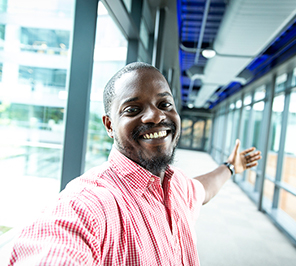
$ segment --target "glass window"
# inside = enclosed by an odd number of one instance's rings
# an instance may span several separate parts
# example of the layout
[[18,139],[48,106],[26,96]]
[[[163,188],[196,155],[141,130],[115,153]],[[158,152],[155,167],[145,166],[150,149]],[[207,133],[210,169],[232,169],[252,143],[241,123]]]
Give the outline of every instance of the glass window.
[[70,35],[70,31],[61,30],[55,29],[43,29],[29,28],[21,27],[20,31],[21,31],[20,41],[21,43],[21,51],[27,51],[39,53],[54,54],[67,55],[69,47]]
[[275,187],[274,183],[267,179],[265,179],[264,182],[264,189],[263,191],[264,199],[269,201],[269,203],[273,202],[273,196]]
[[[296,145],[295,141],[296,129],[296,91],[292,91],[290,99],[287,130],[286,133],[286,138],[284,155],[283,168],[282,176],[281,180],[289,185],[295,189],[296,187]],[[292,216],[295,220],[296,218],[295,206],[294,211],[290,210],[292,202],[296,207],[296,198],[291,196],[286,192],[281,192],[281,208]],[[292,201],[288,201],[289,198]]]
[[205,122],[204,120],[200,120],[196,122],[195,121],[193,128],[193,141],[192,148],[199,149],[203,149],[204,132]]
[[183,147],[191,147],[192,132],[192,128],[193,122],[191,119],[184,118],[186,119],[182,119],[182,129],[180,142],[180,146]]
[[127,52],[127,42],[125,38],[118,28],[101,1],[99,1],[98,12],[96,35],[95,52],[94,57],[92,81],[91,94],[90,111],[88,133],[87,150],[86,154],[85,171],[100,164],[107,159],[113,143],[113,141],[107,134],[101,118],[104,113],[103,102],[103,91],[106,84],[115,73],[125,65]]
[[[3,50],[4,46],[5,32],[5,25],[1,25],[0,23],[0,50]],[[1,13],[1,9],[0,11]]]
[[241,100],[237,100],[235,105],[237,109],[241,108],[242,106],[242,101]]
[[258,101],[264,99],[266,95],[266,85],[263,85],[261,86],[256,89],[255,88],[254,101]]
[[233,119],[232,135],[230,146],[231,148],[234,147],[236,139],[238,138],[239,124],[240,115],[240,111],[239,110],[235,110],[234,112]]
[[0,0],[0,12],[6,12],[7,6],[7,0]]
[[[260,139],[260,134],[263,116],[264,105],[264,101],[260,101],[262,102],[258,102],[253,105],[252,115],[252,119],[253,120],[248,123],[253,123],[248,125],[246,120],[245,120],[244,124],[245,124],[243,133],[247,134],[248,132],[248,127],[251,127],[250,138],[251,144],[247,146],[246,140],[246,136],[244,136],[242,143],[243,143],[243,147],[249,146],[258,147]],[[256,184],[256,179],[257,177],[255,169],[248,169],[246,173],[246,178],[247,182],[253,186],[255,190],[256,189],[255,182]],[[245,118],[242,120],[247,119],[246,114],[242,116]],[[247,109],[245,112],[249,112]]]
[[231,110],[235,109],[235,104],[233,103],[232,102],[229,106],[230,111]]
[[145,48],[148,50],[149,42],[149,32],[145,21],[142,17],[141,21],[140,32],[140,37],[143,43]]
[[264,100],[253,105],[253,121],[254,125],[253,126],[254,128],[252,142],[251,146],[255,147],[259,147],[260,136],[260,132],[262,123],[264,107],[265,105]]
[[126,9],[127,9],[129,13],[131,12],[132,0],[123,0],[123,2],[126,7]]
[[205,141],[204,150],[207,151],[209,150],[209,143],[212,126],[212,121],[211,119],[207,119],[206,121],[205,136],[204,135]]
[[43,89],[44,86],[51,87],[60,87],[65,88],[66,84],[67,69],[40,68],[37,67],[19,66],[19,83],[30,85],[33,91],[41,87]]
[[276,78],[275,91],[276,92],[280,92],[285,90],[285,86],[287,79],[287,74],[285,73],[281,75]]
[[228,153],[229,153],[231,148],[230,146],[232,142],[231,143],[232,138],[232,134],[233,120],[234,112],[229,112],[228,116],[227,117],[227,127],[225,143],[225,152]]
[[296,221],[296,207],[295,209],[296,203],[296,197],[292,194],[288,192],[283,189],[282,188],[280,192],[279,207],[284,211]]
[[270,145],[268,153],[266,168],[266,174],[273,178],[275,178],[277,163],[277,159],[279,147],[280,138],[281,130],[282,117],[282,113],[284,109],[284,103],[285,97],[283,94],[276,96],[273,101],[272,112],[272,118],[270,132]]
[[251,94],[246,94],[248,95],[245,95],[243,103],[244,105],[248,105],[251,104],[252,100],[252,98]]
[[3,66],[3,63],[0,63],[0,83],[2,80]]
[[250,125],[249,124],[250,119],[251,107],[249,106],[247,106],[243,108],[242,117],[242,122],[241,137],[241,141],[242,149],[246,149],[247,147],[248,136],[249,130],[248,130]]
[[[1,204],[0,225],[9,228],[20,226],[32,219],[38,211],[60,191],[61,162],[64,130],[64,111],[66,107],[66,100],[59,97],[59,93],[51,93],[48,87],[55,86],[66,90],[65,80],[70,62],[70,57],[61,53],[49,52],[50,49],[60,49],[59,44],[64,43],[68,49],[73,22],[74,1],[64,0],[51,1],[47,0],[42,1],[36,0],[29,1],[16,0],[12,1],[0,1],[0,7],[3,11],[3,4],[8,4],[6,17],[5,34],[2,26],[0,30],[0,40],[4,40],[3,51],[6,55],[1,62],[0,129],[0,167],[1,171],[0,178],[0,200]],[[41,45],[40,41],[45,43],[47,47]],[[27,50],[33,51],[37,53],[28,53]],[[38,51],[46,52],[46,56]],[[38,18],[35,14],[38,9]]]
[[293,71],[292,79],[291,84],[291,86],[296,86],[296,68],[294,68]]

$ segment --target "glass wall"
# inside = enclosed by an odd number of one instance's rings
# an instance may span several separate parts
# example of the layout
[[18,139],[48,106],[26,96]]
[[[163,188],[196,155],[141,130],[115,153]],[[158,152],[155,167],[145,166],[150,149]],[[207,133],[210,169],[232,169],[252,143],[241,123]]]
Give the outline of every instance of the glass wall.
[[[294,89],[291,93],[290,98],[288,118],[285,143],[283,165],[282,182],[293,191],[296,192],[296,144],[295,140],[296,130],[296,92]],[[296,196],[282,189],[280,196],[280,208],[285,211],[296,221]]]
[[[225,135],[225,152],[233,147],[235,138],[240,137],[242,149],[252,146],[259,148],[263,153],[263,159],[259,162],[259,166],[246,171],[241,178],[238,174],[234,179],[258,205],[258,208],[265,211],[280,227],[286,231],[288,235],[296,241],[296,170],[296,144],[295,140],[296,128],[296,89],[294,88],[296,84],[296,70],[290,66],[283,65],[279,74],[275,73],[266,74],[264,78],[248,86],[243,90],[215,108],[215,122],[211,152],[214,159],[220,164],[220,154],[222,156],[220,135]],[[220,122],[224,114],[227,118],[227,126]],[[239,100],[240,96],[243,101]]]
[[85,170],[89,169],[100,164],[107,159],[112,146],[113,141],[107,134],[101,118],[104,113],[103,106],[103,90],[109,79],[120,69],[125,65],[127,52],[127,42],[125,38],[118,28],[117,26],[108,13],[102,2],[99,2],[96,36],[95,50],[93,70],[91,94],[90,113],[88,133],[88,137]]
[[0,166],[1,170],[0,181],[0,234],[31,219],[44,205],[50,199],[59,192],[61,171],[61,163],[64,127],[64,115],[66,104],[67,84],[66,80],[69,72],[69,46],[73,20],[74,0],[29,1],[11,0],[9,1],[0,1],[0,133]]

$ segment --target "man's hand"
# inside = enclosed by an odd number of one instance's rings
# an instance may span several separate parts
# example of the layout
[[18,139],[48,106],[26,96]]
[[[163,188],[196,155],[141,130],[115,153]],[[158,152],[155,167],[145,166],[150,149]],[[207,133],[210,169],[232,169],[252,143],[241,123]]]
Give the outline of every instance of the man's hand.
[[257,161],[261,159],[261,152],[259,151],[255,151],[256,147],[249,148],[241,152],[239,152],[240,142],[237,138],[235,146],[227,161],[228,162],[234,165],[235,171],[235,173],[241,173],[245,170],[253,167],[259,164]]

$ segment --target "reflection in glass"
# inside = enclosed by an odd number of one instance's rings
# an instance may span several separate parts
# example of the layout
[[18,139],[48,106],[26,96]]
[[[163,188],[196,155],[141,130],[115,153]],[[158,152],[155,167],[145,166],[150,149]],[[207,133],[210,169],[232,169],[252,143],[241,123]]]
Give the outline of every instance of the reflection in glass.
[[21,51],[26,51],[38,53],[45,53],[55,55],[53,54],[67,55],[68,49],[69,49],[70,31],[60,30],[45,29],[31,28],[21,27],[20,32],[21,35],[20,38]]
[[113,141],[107,134],[104,126],[102,122],[102,115],[104,114],[103,105],[103,89],[111,77],[120,69],[125,65],[127,50],[127,41],[110,16],[100,0],[98,8],[97,28],[96,33],[95,53],[94,57],[92,81],[90,109],[88,133],[87,150],[86,154],[85,171],[95,166],[99,165],[106,160],[112,147]]
[[[67,91],[65,80],[67,76],[70,56],[61,52],[68,51],[73,21],[74,0],[39,1],[35,0],[29,1],[13,0],[15,1],[0,1],[0,11],[7,11],[5,25],[0,25],[0,44],[6,56],[0,60],[0,84],[1,88],[0,101],[0,166],[1,170],[0,181],[0,203],[2,201],[0,217],[0,226],[12,227],[21,225],[32,218],[52,197],[59,192],[64,128],[64,112],[66,105],[66,100],[60,98],[60,91]],[[35,16],[38,9],[38,18]],[[61,47],[62,43],[66,47]]]

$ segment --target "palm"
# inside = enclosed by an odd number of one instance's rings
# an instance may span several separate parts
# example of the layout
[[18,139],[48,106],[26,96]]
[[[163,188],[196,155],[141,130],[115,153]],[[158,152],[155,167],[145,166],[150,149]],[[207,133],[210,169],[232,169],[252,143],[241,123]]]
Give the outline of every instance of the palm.
[[245,170],[253,167],[257,165],[258,164],[257,160],[261,159],[261,155],[260,157],[261,152],[259,151],[254,152],[256,148],[252,147],[247,149],[239,153],[240,141],[236,139],[236,143],[234,148],[227,161],[234,165],[235,171],[235,173],[241,173]]

